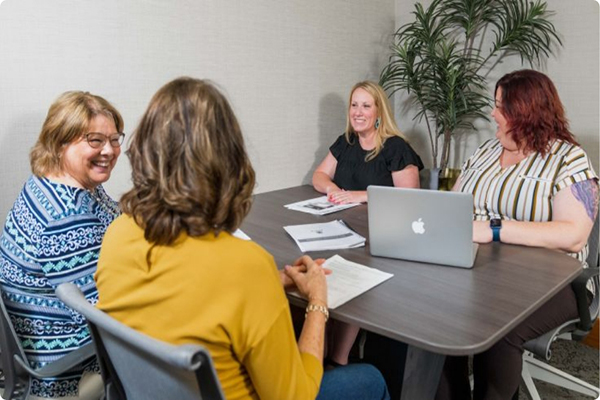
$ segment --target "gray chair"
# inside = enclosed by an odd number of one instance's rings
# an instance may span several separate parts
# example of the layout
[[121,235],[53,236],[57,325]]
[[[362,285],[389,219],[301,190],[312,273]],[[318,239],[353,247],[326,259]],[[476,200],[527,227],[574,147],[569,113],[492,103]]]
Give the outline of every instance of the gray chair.
[[[579,277],[571,284],[576,295],[579,314],[579,318],[569,321],[547,333],[526,343],[523,358],[522,383],[528,396],[533,400],[541,400],[534,383],[533,379],[541,380],[595,398],[600,398],[600,389],[596,387],[545,363],[550,360],[551,354],[550,346],[557,339],[563,339],[581,341],[591,330],[598,316],[599,310],[599,251],[598,247],[599,235],[598,218],[596,220],[588,241],[590,252],[587,261],[589,268],[583,270]],[[590,280],[594,283],[594,297],[589,305],[587,287]]]
[[186,400],[190,399],[219,400],[224,398],[210,355],[204,347],[192,344],[175,346],[150,337],[122,324],[87,302],[78,287],[70,283],[60,284],[57,290],[58,297],[67,305],[83,315],[88,321],[98,356],[104,381],[107,400],[170,399]]
[[29,394],[31,382],[31,378],[46,378],[55,377],[70,370],[84,362],[86,362],[95,357],[95,352],[92,342],[39,369],[35,370],[30,366],[15,330],[8,314],[2,298],[2,292],[0,289],[0,306],[1,310],[0,321],[0,363],[2,370],[4,391],[2,395],[4,400],[21,399],[26,399]]

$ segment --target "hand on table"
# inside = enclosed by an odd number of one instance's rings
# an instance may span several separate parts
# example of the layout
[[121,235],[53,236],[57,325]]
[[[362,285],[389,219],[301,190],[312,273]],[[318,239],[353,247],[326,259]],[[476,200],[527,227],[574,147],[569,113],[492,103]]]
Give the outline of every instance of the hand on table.
[[354,191],[338,190],[328,192],[327,197],[328,201],[337,204],[360,203],[367,201],[367,196],[366,191]]
[[[297,290],[296,284],[294,282],[288,275],[284,266],[284,268],[280,270],[279,269],[280,279],[285,291]],[[294,262],[290,267],[302,273],[306,272],[307,268],[301,261],[304,257],[301,257]],[[321,265],[327,260],[320,258],[313,261],[319,265]],[[332,273],[331,269],[323,268],[325,275],[328,275]]]
[[305,255],[296,260],[292,265],[286,265],[280,273],[281,280],[283,285],[286,290],[297,289],[301,295],[308,299],[310,303],[319,304],[327,306],[327,290],[326,275],[331,274],[332,271],[322,267],[325,259],[312,260],[310,257]]

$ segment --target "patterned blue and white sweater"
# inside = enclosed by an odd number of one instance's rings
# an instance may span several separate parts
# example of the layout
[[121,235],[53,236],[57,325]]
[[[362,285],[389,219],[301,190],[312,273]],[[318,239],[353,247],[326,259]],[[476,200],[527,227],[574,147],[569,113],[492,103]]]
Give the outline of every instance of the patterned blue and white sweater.
[[[3,300],[32,367],[38,368],[91,341],[90,335],[83,317],[65,306],[55,295],[55,289],[61,283],[72,282],[80,287],[88,301],[95,304],[99,298],[93,277],[95,272],[102,240],[107,227],[120,213],[117,203],[108,196],[102,187],[98,186],[94,192],[50,181],[33,175],[26,183],[8,215],[0,241],[0,282]],[[84,371],[98,370],[97,362],[82,365],[77,371],[51,379],[32,380],[31,395],[54,398],[77,395],[79,379]]]

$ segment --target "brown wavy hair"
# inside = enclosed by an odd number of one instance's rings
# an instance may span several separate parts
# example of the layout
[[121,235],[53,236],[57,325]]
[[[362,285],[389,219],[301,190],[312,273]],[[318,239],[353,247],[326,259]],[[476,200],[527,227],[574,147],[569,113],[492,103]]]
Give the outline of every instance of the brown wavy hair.
[[218,235],[222,231],[233,232],[238,227],[251,208],[251,197],[255,182],[255,173],[248,158],[239,124],[226,98],[211,82],[185,77],[181,77],[164,85],[154,96],[133,135],[127,152],[132,168],[133,188],[121,198],[122,211],[133,217],[138,225],[144,229],[146,240],[157,245],[170,245],[184,232],[193,237],[201,236],[211,231]]
[[74,142],[86,133],[90,123],[96,116],[101,115],[113,120],[118,132],[123,132],[124,124],[121,114],[110,103],[103,98],[83,91],[68,91],[59,96],[50,107],[38,138],[30,153],[30,163],[33,175],[41,177],[62,172],[61,155],[66,145]]
[[564,109],[555,86],[551,80],[544,74],[537,71],[525,69],[506,74],[496,83],[495,95],[498,89],[502,87],[501,112],[507,121],[511,137],[519,148],[527,152],[538,152],[544,156],[549,150],[554,140],[562,140],[574,144],[578,144],[575,138],[569,129],[569,125],[565,115]]
[[352,144],[357,137],[357,135],[352,126],[349,115],[352,102],[352,95],[359,88],[364,90],[374,98],[374,103],[377,108],[380,124],[376,131],[375,144],[375,148],[366,155],[365,161],[369,161],[375,158],[383,148],[386,140],[391,137],[398,136],[408,142],[408,140],[399,129],[394,118],[388,98],[382,87],[377,83],[370,81],[362,81],[354,85],[351,90],[349,97],[346,124],[346,129],[345,136],[348,143]]

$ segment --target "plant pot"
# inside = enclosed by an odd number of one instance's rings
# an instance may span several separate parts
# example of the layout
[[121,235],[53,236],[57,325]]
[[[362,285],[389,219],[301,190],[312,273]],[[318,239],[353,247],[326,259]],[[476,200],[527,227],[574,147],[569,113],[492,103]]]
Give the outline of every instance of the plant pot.
[[420,174],[421,188],[433,190],[440,190],[449,191],[451,190],[460,174],[460,169],[445,168],[442,172],[439,168],[423,169]]
[[438,180],[439,184],[438,186],[438,190],[447,191],[451,191],[459,176],[461,171],[460,169],[447,168],[442,171],[439,174]]

